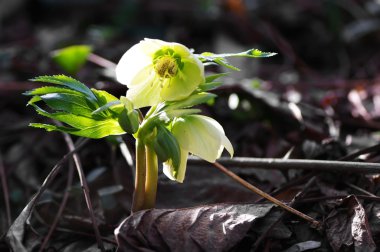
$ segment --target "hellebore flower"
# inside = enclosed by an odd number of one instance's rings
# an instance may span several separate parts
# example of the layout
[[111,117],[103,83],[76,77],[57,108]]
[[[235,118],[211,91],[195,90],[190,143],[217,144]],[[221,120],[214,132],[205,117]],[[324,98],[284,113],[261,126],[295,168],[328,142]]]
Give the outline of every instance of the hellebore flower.
[[200,115],[189,115],[177,118],[176,118],[172,125],[171,131],[177,140],[181,149],[180,158],[181,160],[178,168],[174,167],[170,159],[164,163],[163,170],[166,176],[179,182],[183,182],[185,174],[187,157],[189,152],[209,162],[215,162],[221,155],[225,147],[232,157],[234,151],[231,143],[225,135],[223,128],[217,121],[209,117]]
[[199,85],[204,82],[204,67],[200,60],[192,54],[188,48],[181,44],[177,43],[171,43],[155,39],[145,39],[128,50],[121,58],[116,68],[116,77],[119,82],[126,85],[129,89],[126,96],[134,104],[134,108],[138,108],[148,106],[153,106],[163,101],[175,101],[183,99],[190,95]]

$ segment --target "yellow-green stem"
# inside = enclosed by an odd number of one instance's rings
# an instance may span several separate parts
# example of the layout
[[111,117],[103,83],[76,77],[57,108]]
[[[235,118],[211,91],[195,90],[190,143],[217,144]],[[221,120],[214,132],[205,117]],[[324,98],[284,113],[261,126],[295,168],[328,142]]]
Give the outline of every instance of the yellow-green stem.
[[145,145],[142,142],[142,141],[137,138],[136,141],[136,164],[135,185],[135,190],[133,196],[132,208],[132,212],[135,212],[144,209],[144,199],[145,191],[146,169],[145,149]]
[[144,209],[147,209],[154,208],[156,199],[157,186],[158,182],[158,163],[157,156],[153,148],[146,146],[146,173],[145,190]]

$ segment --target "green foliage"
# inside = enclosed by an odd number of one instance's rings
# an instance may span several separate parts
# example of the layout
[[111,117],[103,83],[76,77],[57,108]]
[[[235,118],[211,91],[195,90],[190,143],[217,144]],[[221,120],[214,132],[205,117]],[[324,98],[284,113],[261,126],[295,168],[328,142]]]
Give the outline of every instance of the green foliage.
[[64,70],[68,73],[74,75],[80,70],[87,60],[88,56],[92,51],[92,47],[85,45],[73,45],[75,46],[71,46],[57,50],[52,53],[52,58],[57,65],[58,65]]
[[276,53],[268,52],[263,52],[257,49],[251,49],[244,52],[236,53],[215,54],[210,52],[205,52],[196,56],[205,64],[209,64],[211,63],[220,65],[235,71],[240,71],[240,69],[232,65],[228,62],[226,58],[231,57],[242,57],[257,58],[270,57],[276,55]]
[[[42,87],[29,91],[24,94],[32,97],[28,104],[34,107],[37,113],[43,116],[62,122],[66,126],[59,126],[47,124],[34,123],[30,124],[32,127],[43,128],[49,131],[59,131],[68,133],[79,136],[91,138],[100,138],[112,135],[118,135],[126,133],[126,129],[119,124],[119,118],[124,106],[120,106],[120,101],[112,95],[103,90],[90,89],[82,83],[70,77],[62,75],[56,75],[54,76],[43,76],[32,79],[35,81],[50,83],[63,86],[62,87],[50,86]],[[45,103],[51,112],[47,111],[35,104],[41,101]],[[134,125],[134,130],[136,130],[136,122],[138,126],[138,118],[134,117],[134,121],[130,123]]]

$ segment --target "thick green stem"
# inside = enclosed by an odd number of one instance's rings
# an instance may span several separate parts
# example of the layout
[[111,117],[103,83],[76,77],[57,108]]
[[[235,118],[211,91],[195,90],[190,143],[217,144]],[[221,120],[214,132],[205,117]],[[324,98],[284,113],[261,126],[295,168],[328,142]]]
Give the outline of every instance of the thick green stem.
[[147,209],[154,208],[156,199],[157,186],[158,182],[158,163],[157,156],[153,148],[146,146],[146,167],[147,175],[146,173],[145,192],[144,209]]
[[144,199],[145,191],[146,169],[145,150],[145,146],[142,142],[142,141],[137,138],[136,141],[136,165],[135,186],[135,190],[133,196],[132,208],[132,212],[135,212],[144,209]]

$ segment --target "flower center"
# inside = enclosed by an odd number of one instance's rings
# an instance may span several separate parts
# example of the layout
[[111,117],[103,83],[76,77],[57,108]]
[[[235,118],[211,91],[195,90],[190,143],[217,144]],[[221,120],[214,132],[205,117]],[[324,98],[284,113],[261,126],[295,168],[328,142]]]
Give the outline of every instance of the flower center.
[[169,56],[163,56],[156,60],[156,61],[154,64],[154,68],[156,72],[160,77],[165,78],[171,78],[177,75],[178,68],[176,60],[173,57]]

